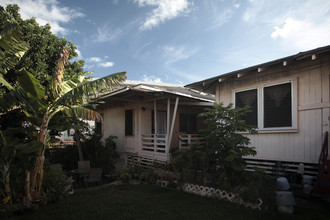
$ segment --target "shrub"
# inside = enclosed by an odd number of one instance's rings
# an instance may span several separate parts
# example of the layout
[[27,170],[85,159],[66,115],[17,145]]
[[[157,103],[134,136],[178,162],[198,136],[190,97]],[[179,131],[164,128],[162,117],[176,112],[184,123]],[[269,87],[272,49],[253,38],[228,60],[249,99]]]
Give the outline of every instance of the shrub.
[[113,171],[114,169],[114,165],[116,161],[119,157],[118,153],[115,151],[116,147],[114,140],[118,137],[114,136],[109,136],[109,137],[105,139],[105,143],[104,144],[101,140],[102,137],[98,134],[93,134],[89,139],[82,143],[82,147],[84,152],[85,153],[84,158],[90,160],[91,163],[91,167],[98,167],[103,168],[103,172],[105,173],[109,173]]
[[256,133],[255,128],[252,126],[246,124],[245,120],[241,120],[249,111],[248,107],[234,109],[231,103],[226,107],[222,104],[215,104],[213,108],[209,108],[198,116],[205,118],[204,123],[206,124],[206,128],[201,130],[202,134],[206,141],[205,143],[207,171],[216,172],[219,174],[220,181],[225,181],[225,182],[244,171],[246,163],[242,156],[255,155],[256,153],[253,147],[248,146],[250,143],[250,139],[242,135],[241,132]]
[[45,198],[49,201],[55,201],[61,197],[64,194],[66,185],[66,177],[63,172],[62,169],[50,169],[45,171],[43,181],[43,189]]

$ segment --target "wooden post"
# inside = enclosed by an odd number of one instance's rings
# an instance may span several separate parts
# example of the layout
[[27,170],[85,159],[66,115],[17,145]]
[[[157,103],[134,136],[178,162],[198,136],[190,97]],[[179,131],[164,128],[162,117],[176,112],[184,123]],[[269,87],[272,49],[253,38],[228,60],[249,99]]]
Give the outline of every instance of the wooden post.
[[156,147],[157,141],[156,142],[157,134],[157,111],[156,100],[154,100],[154,137],[153,139],[154,143],[154,147],[153,151],[155,152],[156,151]]
[[[174,109],[173,114],[172,122],[171,124],[171,128],[168,140],[168,146],[170,146],[173,134],[174,128],[176,117],[179,100],[179,96],[178,98],[177,96]],[[166,153],[169,153],[169,148],[167,148],[166,151]]]
[[[167,103],[167,129],[166,127],[167,131],[166,134],[168,139],[170,131],[170,98],[168,98]],[[166,149],[169,149],[170,145],[168,141],[168,140],[167,138]]]

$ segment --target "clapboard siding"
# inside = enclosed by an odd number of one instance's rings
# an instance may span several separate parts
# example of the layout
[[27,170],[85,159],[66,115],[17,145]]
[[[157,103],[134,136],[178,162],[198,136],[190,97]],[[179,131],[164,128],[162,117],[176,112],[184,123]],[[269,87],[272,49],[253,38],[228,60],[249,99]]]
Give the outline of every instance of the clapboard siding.
[[[276,131],[265,133],[261,131],[256,135],[245,135],[251,139],[251,146],[255,146],[258,155],[252,158],[262,159],[288,161],[312,163],[317,163],[321,148],[325,132],[329,130],[329,93],[330,57],[328,53],[314,60],[310,59],[306,59],[292,63],[287,66],[277,65],[259,73],[252,72],[242,80],[238,79],[222,83],[217,86],[216,94],[217,102],[221,102],[225,104],[234,103],[234,95],[236,91],[258,88],[261,90],[263,86],[284,82],[292,81],[295,85],[297,89],[295,94],[293,94],[293,99],[297,101],[296,111],[297,127],[287,131]],[[259,107],[262,103],[262,97],[259,97]]]

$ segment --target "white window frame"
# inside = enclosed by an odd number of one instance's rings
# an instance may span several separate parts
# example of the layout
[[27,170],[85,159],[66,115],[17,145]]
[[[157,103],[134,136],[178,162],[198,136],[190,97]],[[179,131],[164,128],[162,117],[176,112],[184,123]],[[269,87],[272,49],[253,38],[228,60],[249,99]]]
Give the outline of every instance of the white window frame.
[[[236,106],[235,107],[236,99],[236,93],[239,92],[248,91],[253,89],[257,89],[257,111],[258,120],[257,118],[258,123],[257,130],[260,133],[271,133],[294,132],[298,132],[298,98],[297,81],[299,80],[295,77],[296,78],[285,79],[266,82],[257,86],[251,87],[245,87],[234,90],[233,91],[233,103],[235,108]],[[264,88],[267,87],[279,85],[283,84],[287,84],[285,83],[291,83],[291,92],[292,122],[292,126],[290,127],[279,127],[265,128],[264,125]]]

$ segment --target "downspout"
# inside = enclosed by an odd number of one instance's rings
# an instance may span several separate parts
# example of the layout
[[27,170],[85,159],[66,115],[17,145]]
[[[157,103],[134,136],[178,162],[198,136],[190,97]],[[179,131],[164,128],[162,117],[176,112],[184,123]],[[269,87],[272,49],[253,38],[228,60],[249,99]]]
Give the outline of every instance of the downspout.
[[[179,97],[176,97],[176,100],[174,109],[172,121],[171,126],[170,134],[168,140],[168,145],[169,147],[172,140],[174,128],[176,117],[179,100]],[[169,148],[167,148],[166,151],[166,153],[169,153]]]

